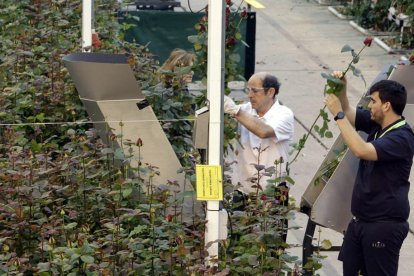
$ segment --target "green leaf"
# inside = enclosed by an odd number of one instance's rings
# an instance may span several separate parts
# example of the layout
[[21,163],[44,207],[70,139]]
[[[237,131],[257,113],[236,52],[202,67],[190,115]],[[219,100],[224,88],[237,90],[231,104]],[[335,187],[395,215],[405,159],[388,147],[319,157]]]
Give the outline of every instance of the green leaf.
[[25,56],[32,57],[34,56],[34,53],[30,51],[20,51],[22,50],[18,51],[18,54]]
[[112,148],[103,148],[101,151],[102,154],[104,155],[109,154],[113,154],[114,152]]
[[366,81],[363,75],[362,76],[362,72],[360,76],[363,81],[365,86],[366,86]]
[[324,72],[322,72],[321,75],[323,78],[328,79],[332,78],[332,76],[331,75]]
[[249,48],[251,47],[243,40],[240,40],[241,43],[245,46]]
[[361,71],[354,66],[352,65],[351,64],[350,68],[354,75],[358,77],[361,75]]
[[148,231],[148,226],[144,225],[140,225],[136,227],[129,233],[129,238],[137,234],[146,233],[144,232]]
[[73,254],[72,254],[70,259],[70,263],[73,264],[77,263],[80,256],[79,254],[75,253]]
[[309,261],[302,267],[307,270],[312,270],[313,266],[313,262]]
[[295,184],[295,181],[289,176],[285,176],[285,180],[289,183],[291,184]]
[[333,136],[332,132],[330,131],[326,131],[325,133],[325,137],[330,138],[334,137]]
[[[41,272],[39,275],[49,275],[51,274],[47,273],[50,269],[50,263],[46,262],[42,263],[38,263],[37,266],[38,270],[39,268],[39,272]],[[44,273],[46,274],[42,274],[42,271]]]
[[65,231],[66,230],[70,230],[76,227],[77,225],[77,223],[75,222],[71,223],[70,223],[64,226]]
[[45,118],[45,114],[43,113],[38,114],[36,116],[36,120],[39,122],[44,122]]
[[202,49],[202,45],[198,43],[194,44],[194,47],[195,51],[198,51]]
[[124,160],[125,158],[125,156],[123,150],[121,148],[118,148],[115,150],[115,154],[114,155],[115,159],[120,160]]
[[331,247],[332,249],[332,243],[328,240],[323,240],[321,243],[321,248],[325,249],[326,250],[330,249]]
[[252,164],[254,163],[250,164],[253,165],[257,171],[260,171],[265,169],[265,166],[264,165],[256,164]]
[[116,229],[116,225],[115,225],[112,223],[105,223],[104,226],[105,227],[113,231],[114,230]]
[[181,200],[185,198],[191,198],[195,197],[196,193],[195,191],[186,191],[182,192],[179,192],[176,197],[177,200]]
[[35,153],[39,153],[40,152],[42,148],[42,144],[38,143],[34,140],[32,140],[30,144],[30,146],[31,150]]
[[241,60],[241,58],[239,54],[235,53],[236,54],[231,54],[229,57],[229,59],[237,63],[239,63]]
[[258,261],[257,263],[257,256],[255,255],[249,255],[248,257],[248,261],[249,265],[253,266],[257,265]]
[[239,32],[238,31],[235,35],[235,38],[238,40],[240,40],[242,37],[241,33]]
[[81,256],[81,260],[85,263],[90,264],[94,263],[94,259],[93,257],[88,255],[83,255],[85,256]]
[[26,137],[20,136],[16,139],[16,143],[20,146],[24,146],[28,143],[28,139],[24,138]]
[[200,42],[200,40],[198,36],[196,35],[191,35],[193,36],[188,36],[187,38],[190,43],[196,44]]
[[353,51],[353,48],[349,45],[347,44],[343,46],[341,50],[342,54],[344,52]]
[[94,249],[87,243],[85,243],[81,248],[80,253],[83,255],[92,254],[94,253]]
[[[131,19],[132,19],[138,22],[140,21],[140,17],[138,16],[134,16],[136,15],[132,16],[131,15]],[[137,25],[133,24],[131,24],[135,26]]]
[[123,189],[122,192],[123,197],[126,198],[132,193],[133,189],[131,188],[125,188],[127,189]]
[[61,27],[69,25],[71,23],[69,21],[62,19],[60,20],[59,20],[57,24],[59,24],[57,25]]
[[386,76],[390,76],[390,75],[394,69],[395,67],[395,65],[390,65],[388,69],[386,74],[388,75]]
[[343,84],[342,80],[341,80],[337,78],[333,77],[329,79],[328,82],[332,82],[330,83],[338,85],[342,86]]

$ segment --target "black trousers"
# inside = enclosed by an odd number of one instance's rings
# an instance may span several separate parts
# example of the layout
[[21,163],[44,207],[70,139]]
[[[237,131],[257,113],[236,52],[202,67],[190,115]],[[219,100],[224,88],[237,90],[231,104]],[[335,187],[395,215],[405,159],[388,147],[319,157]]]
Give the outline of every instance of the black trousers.
[[383,275],[392,276],[397,275],[398,269],[399,254],[402,244],[408,233],[409,229],[408,222],[404,221],[365,222],[354,218],[349,224],[346,232],[339,256],[339,260],[343,261],[343,276],[357,276],[359,271],[363,276],[379,276]]

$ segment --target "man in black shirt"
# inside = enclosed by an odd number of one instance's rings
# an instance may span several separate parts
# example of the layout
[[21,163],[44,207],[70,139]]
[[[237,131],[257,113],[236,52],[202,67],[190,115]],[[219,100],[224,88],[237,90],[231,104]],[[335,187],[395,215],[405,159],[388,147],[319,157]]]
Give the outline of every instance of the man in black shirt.
[[[352,196],[351,211],[354,217],[348,226],[344,239],[339,258],[343,261],[343,268],[344,276],[355,276],[359,273],[365,276],[392,275],[397,275],[399,254],[400,249],[409,229],[407,221],[410,209],[408,200],[409,184],[409,176],[413,160],[414,146],[414,133],[402,115],[406,104],[407,94],[403,85],[391,80],[382,80],[372,86],[369,91],[370,97],[369,110],[350,108],[346,93],[346,79],[343,80],[344,86],[338,98],[333,94],[326,96],[325,102],[329,110],[334,116],[342,136],[352,153],[358,157],[360,161]],[[367,142],[363,140],[356,131],[362,131],[368,134]],[[341,74],[335,71],[334,76],[340,78]]]

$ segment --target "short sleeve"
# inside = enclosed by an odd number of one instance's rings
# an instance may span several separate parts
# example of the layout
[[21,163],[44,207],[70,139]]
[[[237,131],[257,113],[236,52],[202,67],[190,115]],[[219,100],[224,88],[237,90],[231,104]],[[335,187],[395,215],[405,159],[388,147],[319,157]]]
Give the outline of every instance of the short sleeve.
[[277,113],[273,114],[270,118],[266,118],[266,123],[272,127],[275,133],[276,137],[276,142],[279,142],[287,140],[291,140],[293,139],[294,129],[294,116],[292,111],[288,108],[284,106],[279,106]]
[[377,152],[379,162],[380,161],[390,161],[402,159],[407,158],[412,158],[413,153],[414,149],[413,143],[413,139],[412,135],[408,135],[409,133],[404,129],[400,129],[391,131],[379,139],[375,140],[371,142],[374,146]]

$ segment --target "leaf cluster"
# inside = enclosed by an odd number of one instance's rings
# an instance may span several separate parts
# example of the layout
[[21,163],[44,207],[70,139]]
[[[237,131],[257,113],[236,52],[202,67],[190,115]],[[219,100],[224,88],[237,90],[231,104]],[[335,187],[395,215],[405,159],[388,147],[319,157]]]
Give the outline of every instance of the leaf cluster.
[[[298,264],[298,257],[290,255],[287,250],[291,246],[285,242],[284,237],[288,230],[286,221],[293,218],[293,213],[290,211],[295,207],[281,205],[279,201],[280,197],[276,194],[268,191],[269,195],[260,192],[259,197],[251,195],[246,199],[244,211],[232,211],[229,216],[230,220],[230,236],[228,240],[220,243],[222,249],[218,264],[221,269],[231,271],[231,275],[235,274],[246,275],[278,275],[282,273],[294,271],[295,264]],[[231,207],[234,203],[225,200],[226,209],[231,211]]]
[[[1,201],[0,209],[2,216],[0,226],[1,246],[2,250],[0,256],[2,273],[41,273],[45,275],[87,273],[91,275],[112,274],[133,274],[138,268],[153,274],[162,271],[185,271],[187,266],[196,262],[202,263],[204,258],[191,256],[193,251],[199,253],[203,246],[194,236],[202,234],[194,226],[191,230],[182,223],[180,216],[183,195],[174,191],[175,183],[171,182],[164,187],[153,187],[153,180],[159,173],[155,167],[148,164],[141,164],[134,168],[126,165],[119,167],[116,163],[125,163],[131,156],[126,156],[113,145],[109,148],[97,141],[94,133],[71,129],[67,134],[71,140],[61,148],[47,152],[32,153],[29,149],[12,145],[18,133],[9,134],[10,144],[2,144],[2,149],[9,153],[0,157]],[[47,141],[48,145],[56,141]],[[171,217],[167,219],[169,212]]]
[[[173,180],[156,187],[152,184],[160,173],[154,164],[143,164],[140,149],[147,141],[134,142],[123,139],[121,134],[108,129],[106,135],[110,145],[104,145],[92,125],[80,123],[88,119],[76,90],[61,60],[64,55],[81,50],[79,24],[81,16],[80,1],[23,0],[19,1],[4,0],[0,4],[0,60],[0,122],[7,125],[0,125],[0,274],[47,275],[199,275],[217,272],[216,268],[206,267],[204,261],[207,255],[204,244],[205,221],[195,216],[191,223],[184,222],[181,215],[183,199],[194,198],[194,192],[177,192],[178,183]],[[289,271],[288,263],[295,262],[297,258],[288,255],[284,250],[287,246],[281,237],[286,230],[281,222],[291,218],[288,207],[277,206],[275,199],[252,201],[245,216],[234,213],[232,237],[242,236],[239,241],[226,245],[226,241],[222,241],[223,254],[218,267],[222,273],[236,272],[241,274]],[[103,45],[93,52],[120,53],[125,54],[139,82],[162,119],[173,121],[178,118],[191,118],[197,99],[177,85],[170,88],[158,88],[156,74],[157,64],[145,45],[130,44],[122,40],[122,31],[133,26],[118,25],[114,16],[118,4],[113,1],[95,1],[96,28]],[[191,125],[180,122],[172,125],[162,124],[177,150],[185,160],[188,149],[182,142],[188,142]],[[194,181],[194,170],[190,165],[182,171],[190,181]],[[238,62],[237,56],[232,56],[233,65]],[[116,143],[116,139],[122,140],[121,147]],[[235,67],[229,66],[229,72]],[[228,23],[233,26],[233,19]]]
[[[397,0],[393,1],[389,0],[377,0],[375,3],[369,0],[359,0],[353,1],[352,5],[348,5],[344,7],[344,14],[355,16],[355,21],[364,28],[376,32],[389,32],[389,34],[395,41],[400,42],[396,46],[405,49],[412,49],[414,45],[414,37],[411,27],[405,28],[401,33],[401,26],[397,22],[395,16],[401,13],[407,15],[411,18],[411,23],[414,16],[414,2],[407,0]],[[396,14],[393,19],[389,12],[389,8],[395,8]]]

